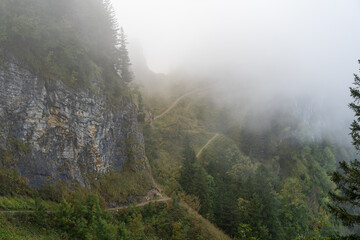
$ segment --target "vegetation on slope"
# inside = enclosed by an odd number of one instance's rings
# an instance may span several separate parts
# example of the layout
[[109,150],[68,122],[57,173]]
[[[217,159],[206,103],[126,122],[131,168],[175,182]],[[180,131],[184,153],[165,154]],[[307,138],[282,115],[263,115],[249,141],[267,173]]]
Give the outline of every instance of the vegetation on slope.
[[[124,98],[130,97],[131,92],[126,84],[131,81],[131,73],[129,69],[130,62],[126,46],[126,37],[123,30],[119,33],[110,1],[96,0],[66,0],[62,1],[52,0],[0,0],[0,68],[11,68],[10,63],[16,63],[28,69],[41,79],[51,81],[61,81],[73,88],[89,89],[95,93],[106,94],[111,104],[116,104]],[[131,167],[126,166],[123,174],[114,171],[102,176],[88,176],[99,181],[93,181],[92,185],[110,202],[123,203],[148,191],[152,188],[152,179],[149,172],[144,173],[134,172]],[[0,151],[0,187],[0,195],[11,191],[25,195],[32,191],[28,189],[26,179],[20,177],[15,169],[18,156],[31,147],[12,137]],[[135,153],[136,149],[128,149],[127,153],[130,159]],[[123,183],[122,189],[118,187],[118,181]],[[131,163],[135,165],[135,159]]]
[[[125,165],[123,173],[113,172],[102,175],[89,176],[92,180],[92,190],[85,189],[75,184],[68,185],[60,182],[52,185],[44,186],[40,189],[34,189],[28,186],[28,180],[20,176],[16,170],[16,158],[30,147],[15,139],[0,151],[0,239],[145,239],[178,239],[228,239],[228,237],[195,212],[180,202],[176,194],[170,203],[150,204],[141,208],[124,209],[117,213],[107,213],[104,204],[117,205],[137,198],[152,186],[150,173],[137,173],[131,164]],[[73,88],[85,88],[95,93],[105,92],[113,104],[130,94],[126,83],[131,81],[131,72],[127,71],[130,64],[126,47],[126,38],[122,30],[119,39],[116,24],[109,1],[95,0],[66,0],[62,1],[48,0],[0,0],[0,69],[8,69],[12,67],[9,62],[19,64],[38,76],[40,80],[61,81]],[[138,94],[139,120],[144,118],[140,94]]]
[[26,66],[34,73],[46,79],[61,81],[73,87],[94,87],[95,81],[100,89],[105,89],[110,97],[117,98],[127,93],[125,84],[120,79],[116,70],[120,64],[119,57],[117,26],[109,1],[91,0],[83,0],[79,1],[67,0],[60,1],[52,0],[47,1],[41,0],[0,0],[0,54],[3,67],[7,67],[5,59],[14,57],[19,64]]
[[[144,126],[146,149],[155,178],[163,185],[167,194],[172,195],[172,203],[150,204],[142,208],[125,209],[113,215],[105,212],[103,196],[107,202],[125,201],[131,194],[136,195],[143,186],[144,181],[134,174],[119,175],[111,173],[93,182],[94,192],[74,186],[71,190],[63,189],[62,185],[46,186],[38,191],[28,187],[26,179],[19,176],[13,169],[16,155],[27,149],[25,145],[15,143],[16,148],[1,150],[0,187],[0,206],[6,210],[35,210],[27,215],[0,215],[0,238],[30,239],[144,239],[200,239],[227,239],[223,234],[197,215],[196,211],[236,239],[326,239],[340,229],[329,215],[326,206],[328,202],[327,192],[334,187],[326,173],[334,170],[337,160],[349,160],[349,151],[334,142],[321,139],[315,140],[309,138],[307,128],[286,113],[281,113],[263,128],[254,128],[255,121],[262,116],[250,116],[243,122],[232,119],[226,109],[220,109],[203,91],[182,99],[171,110],[171,114],[167,114],[153,122]],[[54,81],[60,80],[72,87],[85,87],[97,92],[98,88],[103,89],[113,99],[119,99],[127,94],[126,79],[120,79],[118,71],[121,67],[117,29],[109,2],[97,0],[62,1],[48,0],[0,0],[0,39],[1,67],[7,68],[6,59],[14,58],[42,78]],[[148,97],[144,101],[156,115],[172,102]],[[222,134],[196,158],[196,153],[215,133]],[[117,190],[119,181],[126,186],[126,193]],[[179,203],[179,195],[194,211]],[[48,205],[41,202],[40,198],[56,202]],[[181,96],[185,92],[177,92],[172,96]],[[57,210],[50,212],[45,211],[52,208]],[[145,118],[141,110],[140,119]],[[140,180],[140,184],[130,184]]]
[[[348,160],[351,153],[351,148],[345,148],[334,141],[313,137],[307,127],[296,119],[287,111],[279,111],[276,118],[268,118],[266,125],[258,122],[264,116],[249,114],[240,119],[231,117],[231,112],[218,107],[205,93],[186,97],[165,116],[153,122],[145,128],[146,151],[153,169],[154,176],[163,186],[168,193],[179,192],[187,203],[227,233],[239,239],[327,239],[342,229],[331,216],[326,206],[329,200],[327,194],[334,186],[326,174],[336,168],[336,162],[340,160]],[[199,150],[210,138],[214,136],[214,132],[223,133],[202,152],[198,159],[195,158],[195,150]],[[145,100],[153,104],[164,101],[158,100],[158,94]]]
[[[341,161],[339,164],[339,170],[330,172],[331,179],[336,185],[336,189],[329,194],[332,201],[327,205],[334,216],[338,219],[345,225],[354,229],[353,234],[341,237],[341,239],[360,239],[359,217],[360,219],[359,210],[359,201],[360,197],[359,193],[360,169],[360,162],[356,158],[349,163],[346,161]],[[360,107],[359,103],[360,97],[360,77],[356,74],[354,74],[354,86],[350,88],[350,94],[354,101],[349,104],[350,109],[355,112],[355,118],[351,124],[351,131],[352,143],[356,150],[360,151],[360,118],[358,117],[360,114]]]
[[219,240],[230,239],[224,234],[200,216],[195,212],[179,202],[179,198],[174,198],[169,202],[157,202],[148,204],[142,207],[131,206],[121,209],[116,212],[108,212],[104,207],[104,202],[97,195],[85,190],[78,189],[74,192],[68,192],[67,197],[57,204],[55,210],[50,211],[46,211],[42,201],[38,202],[36,207],[33,212],[22,212],[12,213],[0,212],[0,239],[97,239],[101,240],[108,239],[136,240],[145,239],[171,239],[175,240],[188,239],[210,239]]

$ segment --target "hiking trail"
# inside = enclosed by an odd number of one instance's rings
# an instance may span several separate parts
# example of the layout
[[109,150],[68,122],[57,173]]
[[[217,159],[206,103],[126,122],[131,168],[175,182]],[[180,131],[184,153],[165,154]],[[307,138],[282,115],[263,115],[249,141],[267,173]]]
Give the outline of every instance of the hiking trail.
[[178,98],[164,111],[159,115],[157,116],[153,119],[154,121],[164,116],[165,115],[175,107],[178,103],[180,101],[185,97],[187,96],[198,92],[203,90],[205,89],[201,89],[199,90],[195,90],[184,94]]
[[201,155],[202,151],[213,141],[219,136],[219,133],[215,133],[213,137],[210,139],[208,141],[198,152],[196,155],[197,158]]

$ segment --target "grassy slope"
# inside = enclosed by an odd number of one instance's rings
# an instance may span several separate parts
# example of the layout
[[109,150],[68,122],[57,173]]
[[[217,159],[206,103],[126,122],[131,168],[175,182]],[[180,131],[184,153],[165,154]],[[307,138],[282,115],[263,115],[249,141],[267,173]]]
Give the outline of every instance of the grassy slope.
[[[219,113],[215,107],[210,107],[214,104],[207,98],[207,94],[205,91],[190,95],[183,99],[167,114],[161,118],[154,121],[151,126],[145,126],[144,136],[145,134],[147,153],[153,170],[153,174],[156,180],[164,185],[171,176],[182,165],[182,147],[185,136],[189,136],[192,146],[196,152],[200,150],[214,134],[217,130],[220,124],[216,117]],[[156,116],[162,113],[176,98],[160,99],[156,97],[147,96],[144,101],[149,109],[154,110],[153,113]],[[192,91],[191,88],[180,93],[174,93],[175,96],[180,96],[188,91]],[[155,150],[155,156],[149,156],[149,152]],[[156,104],[161,103],[161,108]]]
[[[0,213],[0,240],[43,240],[62,239],[60,235],[54,231],[50,229],[45,229],[33,224],[30,215],[29,216],[22,214],[23,215],[13,216],[7,215],[3,213]],[[21,218],[21,221],[18,219]]]
[[[134,213],[143,215],[141,226],[146,226],[146,228],[142,229],[144,235],[148,237],[148,239],[164,239],[165,236],[174,238],[176,230],[185,233],[183,240],[191,236],[195,239],[224,240],[230,239],[230,238],[201,216],[182,202],[177,209],[172,208],[172,204],[170,201],[168,204],[162,203],[153,203],[152,209],[166,209],[166,215],[158,216],[154,216],[148,213],[150,206],[143,206],[134,208],[131,206],[127,209],[120,210],[119,216],[115,213],[112,223],[119,226],[121,222],[126,221],[134,216]],[[62,232],[50,226],[42,227],[34,223],[34,213],[21,213],[13,214],[0,212],[0,239],[8,240],[9,239],[61,239],[67,235],[62,235]],[[130,237],[136,237],[130,239],[136,239],[139,229],[134,228],[134,222],[131,222],[125,225],[130,232]],[[166,223],[166,225],[160,225],[154,221],[155,218]],[[169,224],[172,226],[169,230],[172,232],[163,232]],[[176,225],[180,223],[182,228],[176,229]],[[49,222],[53,221],[50,216]],[[124,217],[118,217],[122,215]]]
[[195,221],[200,223],[201,230],[205,239],[214,240],[223,240],[232,239],[227,235],[225,234],[218,228],[206,219],[204,218],[200,215],[194,210],[186,205],[183,205],[188,209],[188,213],[191,218]]
[[[218,117],[221,112],[208,97],[208,92],[202,91],[188,96],[184,98],[169,112],[164,116],[156,120],[144,127],[144,135],[146,143],[147,154],[149,158],[154,178],[158,182],[164,186],[165,191],[169,194],[176,184],[174,180],[182,164],[183,139],[188,136],[195,151],[197,152],[218,132],[221,127],[221,122]],[[144,101],[149,109],[153,112],[154,116],[160,115],[164,111],[180,96],[194,89],[182,89],[179,91],[173,91],[172,93],[175,97],[161,98],[159,94],[150,95],[150,94],[145,95]],[[205,239],[231,239],[225,234],[211,223],[185,204],[183,204],[188,210],[189,216],[199,223],[204,234]],[[215,140],[209,147],[217,141],[223,142],[223,139],[231,140],[223,136],[219,140]]]
[[[260,163],[251,163],[250,156],[245,156],[239,148],[239,140],[230,138],[232,134],[228,132],[228,137],[221,134],[222,130],[222,122],[226,123],[226,115],[222,113],[222,109],[217,106],[207,97],[210,93],[202,92],[196,94],[190,95],[183,99],[167,114],[163,117],[154,121],[151,126],[145,130],[145,136],[147,152],[153,171],[154,178],[164,186],[165,191],[170,192],[179,187],[176,181],[183,160],[182,155],[183,145],[183,141],[186,135],[190,138],[191,144],[196,152],[216,133],[220,133],[220,136],[213,141],[202,153],[199,159],[203,166],[207,165],[206,159],[214,159],[217,161],[224,161],[224,159],[229,159],[221,165],[227,166],[230,174],[236,174],[239,172],[246,175],[247,172],[254,172]],[[184,89],[178,91],[172,91],[172,95],[177,97],[161,98],[162,94],[146,94],[144,100],[148,108],[152,109],[155,117],[160,114],[180,96],[194,89],[189,88],[188,90]],[[237,131],[241,131],[241,122],[237,124]],[[272,160],[265,164],[272,164]],[[210,222],[209,226],[215,227]],[[314,164],[317,161],[310,161]],[[301,150],[295,149],[295,152]],[[300,169],[298,166],[294,169]]]
[[[35,202],[34,198],[17,196],[0,196],[0,211],[12,211],[16,210],[18,211],[22,210],[25,211],[30,210],[34,210],[35,206]],[[57,204],[53,202],[49,201],[43,201],[44,206],[48,209],[55,209],[55,208]]]

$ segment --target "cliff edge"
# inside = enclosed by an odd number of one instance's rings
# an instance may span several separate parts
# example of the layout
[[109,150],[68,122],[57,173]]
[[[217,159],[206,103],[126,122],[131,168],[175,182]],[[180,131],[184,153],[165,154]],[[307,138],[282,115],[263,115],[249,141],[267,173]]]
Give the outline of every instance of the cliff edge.
[[111,170],[121,171],[126,163],[134,165],[134,169],[141,171],[148,171],[144,150],[144,142],[142,133],[138,127],[136,115],[136,108],[130,99],[124,97],[122,101],[115,105],[110,102],[104,94],[100,92],[95,94],[87,89],[71,88],[59,81],[49,81],[38,77],[11,59],[0,71],[0,149],[14,148],[12,138],[20,141],[30,148],[17,156],[15,165],[22,176],[27,177],[31,186],[37,187],[60,180],[65,181],[74,181],[84,186],[89,186],[88,173],[105,173]]

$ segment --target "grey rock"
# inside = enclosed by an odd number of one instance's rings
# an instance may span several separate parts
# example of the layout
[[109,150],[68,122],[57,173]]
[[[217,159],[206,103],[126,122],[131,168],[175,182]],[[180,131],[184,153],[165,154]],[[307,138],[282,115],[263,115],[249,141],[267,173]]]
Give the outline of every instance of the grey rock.
[[[10,60],[5,68],[0,69],[0,148],[5,149],[10,138],[15,138],[29,144],[31,148],[30,152],[19,157],[17,167],[21,175],[28,178],[31,186],[37,187],[60,180],[77,182],[84,186],[89,186],[89,182],[87,177],[89,173],[105,173],[111,170],[122,171],[124,164],[133,161],[137,169],[145,171],[148,165],[144,152],[144,142],[142,133],[138,127],[135,106],[131,100],[124,98],[122,102],[115,105],[110,103],[100,90],[95,94],[85,89],[81,90],[72,88],[59,81],[50,81],[38,78],[36,75],[17,64],[15,60]],[[130,151],[133,156],[128,156]]]

